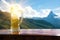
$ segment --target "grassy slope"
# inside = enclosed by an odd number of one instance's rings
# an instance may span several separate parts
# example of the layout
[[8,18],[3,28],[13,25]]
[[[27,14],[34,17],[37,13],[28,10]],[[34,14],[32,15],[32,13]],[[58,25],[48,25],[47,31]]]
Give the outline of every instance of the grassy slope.
[[30,29],[28,28],[33,29],[38,29],[47,28],[51,28],[55,27],[51,24],[43,20],[39,20],[27,19],[28,18],[24,19],[21,25],[21,28],[24,29]]
[[11,25],[10,19],[11,21],[10,16],[10,14],[9,13],[0,11],[0,29],[6,29],[10,28],[10,23]]

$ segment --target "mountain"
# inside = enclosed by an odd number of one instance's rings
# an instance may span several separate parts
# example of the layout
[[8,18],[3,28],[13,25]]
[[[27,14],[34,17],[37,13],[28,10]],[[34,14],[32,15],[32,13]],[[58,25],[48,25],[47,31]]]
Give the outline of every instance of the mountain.
[[46,21],[50,23],[56,27],[53,28],[60,28],[60,19],[56,18],[53,17],[58,16],[56,15],[51,11],[47,17],[43,19]]
[[54,26],[46,21],[44,20],[36,20],[32,19],[24,18],[22,24],[20,26],[21,29],[50,29],[54,28]]
[[6,29],[10,28],[10,23],[11,25],[10,19],[11,21],[10,17],[11,17],[10,13],[6,12],[2,12],[0,9],[0,29]]
[[[23,18],[23,21],[22,24],[20,26],[21,29],[53,29],[55,26],[53,24],[51,24],[51,21],[52,21],[52,23],[56,22],[54,20],[58,21],[54,18],[55,15],[51,17],[51,15],[53,15],[53,14],[49,14],[49,16],[45,18],[44,18],[44,20],[38,20],[38,19],[40,19],[40,18],[37,18],[37,20],[31,19],[31,18],[29,19],[29,18]],[[11,17],[11,14],[7,12],[2,12],[2,11],[0,11],[0,29],[9,29],[11,25],[11,18],[10,17]],[[51,12],[52,13],[52,12]],[[53,19],[54,19],[54,20]],[[53,21],[54,21],[54,22]]]

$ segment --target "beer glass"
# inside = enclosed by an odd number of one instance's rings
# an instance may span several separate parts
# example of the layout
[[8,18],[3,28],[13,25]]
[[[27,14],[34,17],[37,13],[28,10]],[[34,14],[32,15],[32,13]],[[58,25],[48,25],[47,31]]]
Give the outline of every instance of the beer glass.
[[[17,10],[17,5],[15,9],[15,6],[11,7],[10,12],[11,12],[11,34],[19,34],[20,33],[20,25],[22,21],[22,11],[20,10],[21,11]],[[20,15],[20,18],[19,15]],[[15,10],[15,11],[14,10]],[[20,12],[20,13],[19,12]],[[18,13],[19,13],[19,14]]]

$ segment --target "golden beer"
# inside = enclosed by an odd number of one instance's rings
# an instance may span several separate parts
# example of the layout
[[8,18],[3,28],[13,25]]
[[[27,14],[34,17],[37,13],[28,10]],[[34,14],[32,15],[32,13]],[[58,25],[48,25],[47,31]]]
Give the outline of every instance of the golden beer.
[[21,13],[21,9],[19,12],[18,7],[19,6],[15,5],[10,8],[11,18],[11,34],[19,34],[20,24],[22,20],[22,19],[21,15],[20,17],[18,16],[22,14]]
[[11,20],[11,26],[12,34],[18,34],[19,32],[19,28],[20,30],[19,25],[19,20],[17,16],[16,17],[12,17]]

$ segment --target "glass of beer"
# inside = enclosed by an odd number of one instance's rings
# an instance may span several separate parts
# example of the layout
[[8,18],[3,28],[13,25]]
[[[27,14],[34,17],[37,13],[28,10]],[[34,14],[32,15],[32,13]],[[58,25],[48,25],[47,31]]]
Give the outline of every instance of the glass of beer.
[[[18,9],[17,5],[15,5],[10,8],[11,18],[11,34],[19,34],[20,32],[20,25],[22,21],[22,13],[20,9]],[[20,11],[19,12],[19,10],[20,10]]]
[[14,34],[19,34],[19,28],[20,30],[19,24],[19,20],[17,16],[15,18],[15,16],[11,18],[11,33]]

